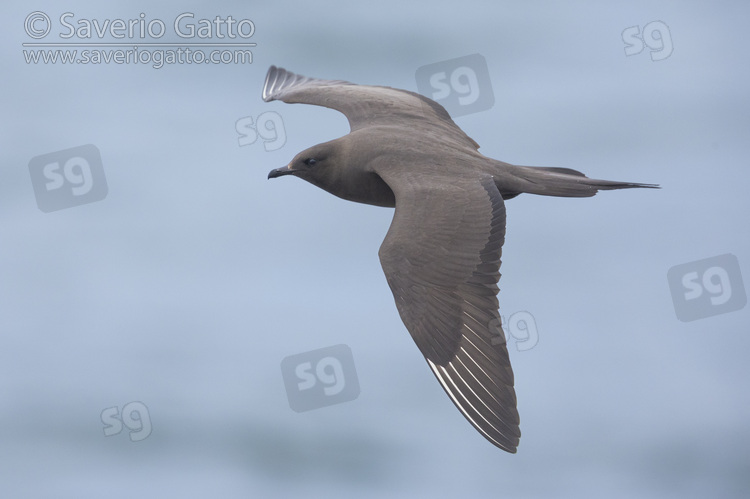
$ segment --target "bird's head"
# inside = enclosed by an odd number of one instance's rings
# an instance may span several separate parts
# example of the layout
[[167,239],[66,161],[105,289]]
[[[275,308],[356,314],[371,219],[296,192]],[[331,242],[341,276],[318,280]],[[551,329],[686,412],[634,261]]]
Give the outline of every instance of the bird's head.
[[292,175],[300,178],[332,194],[347,200],[380,206],[394,207],[395,203],[394,194],[380,177],[367,169],[367,163],[352,157],[353,145],[351,138],[353,133],[341,138],[314,146],[297,154],[291,162],[286,166],[272,170],[268,173],[268,179],[288,175]]
[[343,169],[342,160],[342,145],[332,141],[311,147],[297,154],[287,166],[271,170],[268,175],[268,179],[288,175],[294,175],[330,192],[340,182]]
[[334,148],[329,145],[329,143],[324,143],[309,148],[297,154],[290,163],[286,166],[272,170],[268,173],[268,179],[286,175],[294,175],[306,179],[319,176],[323,174],[323,170],[328,170],[335,161],[335,157]]

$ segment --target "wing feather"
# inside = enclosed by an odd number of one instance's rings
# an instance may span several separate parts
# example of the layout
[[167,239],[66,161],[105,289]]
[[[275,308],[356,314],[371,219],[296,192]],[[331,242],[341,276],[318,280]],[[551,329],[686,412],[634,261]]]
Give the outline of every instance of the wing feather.
[[[403,321],[439,382],[459,410],[472,425],[493,444],[509,452],[515,452],[520,438],[519,422],[513,375],[498,312],[497,289],[502,244],[504,240],[505,212],[502,197],[489,176],[478,180],[454,178],[449,182],[423,182],[414,170],[382,169],[377,172],[395,190],[396,210],[392,224],[380,250],[381,263]],[[432,192],[430,185],[441,185],[439,192]]]
[[347,117],[352,131],[374,126],[408,126],[422,130],[426,133],[438,136],[444,141],[452,141],[455,147],[465,147],[475,150],[480,146],[463,132],[453,121],[445,109],[439,104],[417,93],[383,86],[358,85],[342,80],[329,80],[307,77],[290,72],[282,68],[271,66],[268,71],[262,92],[263,101],[280,100],[287,103],[302,103],[327,107],[341,112]]

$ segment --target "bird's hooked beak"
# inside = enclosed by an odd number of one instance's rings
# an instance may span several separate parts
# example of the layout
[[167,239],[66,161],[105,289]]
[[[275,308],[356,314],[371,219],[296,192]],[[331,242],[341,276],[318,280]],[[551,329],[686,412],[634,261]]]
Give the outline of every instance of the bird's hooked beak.
[[288,165],[283,167],[271,170],[268,175],[268,179],[274,178],[295,173],[297,170],[289,168],[291,167]]

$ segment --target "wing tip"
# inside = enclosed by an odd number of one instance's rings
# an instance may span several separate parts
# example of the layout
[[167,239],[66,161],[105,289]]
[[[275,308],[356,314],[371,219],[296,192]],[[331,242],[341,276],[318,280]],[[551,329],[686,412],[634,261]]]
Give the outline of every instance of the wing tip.
[[262,98],[266,103],[275,99],[273,95],[276,89],[276,84],[280,76],[282,77],[286,75],[287,71],[283,68],[278,67],[274,65],[271,65],[268,70],[262,92]]
[[[425,358],[431,370],[451,400],[465,418],[487,441],[506,452],[516,455],[521,433],[517,420],[513,426],[514,433],[508,434],[499,431],[491,422],[487,421],[488,426],[493,430],[492,432],[472,415],[472,411],[468,410],[465,406],[459,399],[457,395],[462,396],[468,403],[468,401],[455,384],[453,390],[449,385],[444,378],[443,373],[430,359]],[[452,383],[454,382],[448,376],[448,380]],[[470,401],[467,405],[471,406]]]
[[352,83],[342,80],[324,80],[300,75],[287,70],[284,68],[271,65],[268,70],[263,87],[262,94],[263,101],[268,102],[279,99],[284,100],[284,96],[289,91],[298,87],[308,86],[345,85],[353,85]]

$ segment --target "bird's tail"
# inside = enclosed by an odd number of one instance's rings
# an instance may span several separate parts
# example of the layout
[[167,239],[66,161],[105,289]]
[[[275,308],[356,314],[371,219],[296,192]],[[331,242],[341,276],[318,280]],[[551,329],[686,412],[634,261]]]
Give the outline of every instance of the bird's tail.
[[649,184],[592,179],[587,177],[582,173],[573,169],[553,167],[534,167],[510,165],[506,163],[501,163],[501,169],[495,177],[497,186],[505,200],[523,193],[528,193],[547,196],[570,197],[588,197],[593,196],[600,190],[609,190],[633,188],[660,188],[655,184]]

